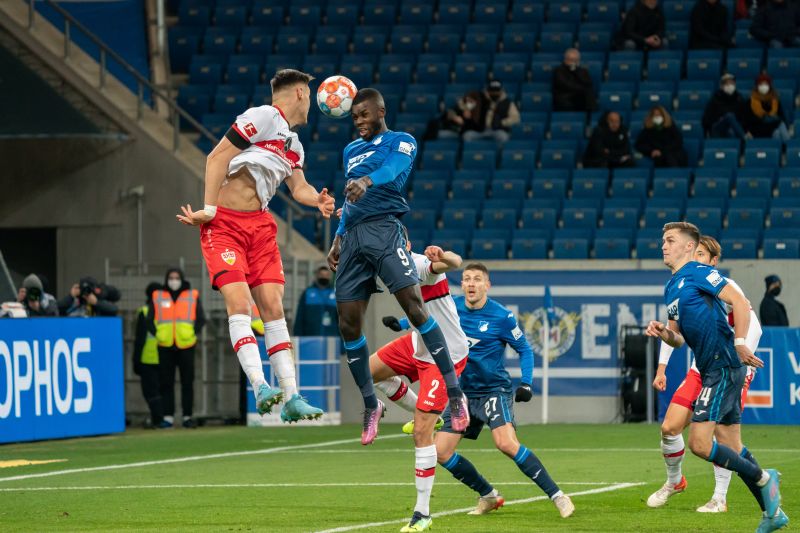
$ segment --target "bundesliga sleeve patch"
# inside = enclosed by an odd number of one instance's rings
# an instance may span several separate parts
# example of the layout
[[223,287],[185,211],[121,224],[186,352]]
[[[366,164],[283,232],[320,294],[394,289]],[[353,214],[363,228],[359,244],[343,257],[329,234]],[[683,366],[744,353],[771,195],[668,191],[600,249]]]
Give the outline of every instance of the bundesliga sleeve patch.
[[713,287],[717,287],[723,280],[722,276],[720,275],[718,271],[712,271],[706,278],[706,279]]
[[410,156],[414,150],[415,149],[414,145],[408,142],[401,141],[398,146],[398,147],[397,151],[405,154]]
[[520,337],[522,337],[523,333],[519,327],[520,326],[516,326],[511,332],[513,337],[514,337],[514,340],[519,340]]

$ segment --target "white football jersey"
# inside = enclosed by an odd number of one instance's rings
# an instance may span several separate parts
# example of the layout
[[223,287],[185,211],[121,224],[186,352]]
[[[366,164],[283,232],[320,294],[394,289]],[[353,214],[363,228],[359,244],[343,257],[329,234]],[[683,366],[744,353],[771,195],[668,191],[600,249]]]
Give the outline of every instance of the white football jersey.
[[262,209],[266,210],[269,202],[282,182],[289,176],[295,168],[302,168],[304,161],[304,151],[296,133],[290,130],[289,125],[280,109],[267,105],[248,109],[237,117],[232,127],[241,137],[252,144],[232,159],[228,168],[229,176],[245,166],[256,181],[257,193],[261,201]]
[[[445,339],[453,363],[457,363],[468,356],[468,341],[461,327],[456,307],[451,295],[446,275],[433,273],[431,269],[432,263],[426,256],[411,252],[411,255],[421,281],[420,286],[421,292],[426,309],[439,325]],[[415,352],[414,357],[425,362],[434,363],[433,358],[428,351],[417,330],[412,328],[412,341]]]

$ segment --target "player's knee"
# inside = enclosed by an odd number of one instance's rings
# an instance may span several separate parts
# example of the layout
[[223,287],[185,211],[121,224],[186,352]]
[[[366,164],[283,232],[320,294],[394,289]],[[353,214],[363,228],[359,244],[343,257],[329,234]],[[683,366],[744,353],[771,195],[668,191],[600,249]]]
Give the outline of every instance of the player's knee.
[[425,323],[428,320],[429,316],[425,309],[420,305],[414,304],[410,304],[406,313],[409,320],[414,326],[418,327]]
[[672,421],[665,419],[661,426],[661,434],[664,436],[676,436],[682,432],[683,428],[679,426]]
[[706,459],[710,456],[712,444],[708,439],[704,439],[697,436],[690,436],[689,443],[689,447],[693,454],[701,458]]
[[354,340],[360,337],[361,333],[360,328],[357,324],[356,321],[350,318],[340,315],[338,323],[339,323],[339,328],[342,335],[345,340]]
[[513,458],[516,454],[519,448],[519,444],[510,439],[499,439],[495,442],[497,449],[506,455]]
[[442,465],[446,464],[452,457],[454,453],[452,450],[440,450],[437,446],[437,462]]
[[227,308],[229,316],[236,315],[251,315],[251,306],[249,301],[243,298],[238,298],[226,303]]

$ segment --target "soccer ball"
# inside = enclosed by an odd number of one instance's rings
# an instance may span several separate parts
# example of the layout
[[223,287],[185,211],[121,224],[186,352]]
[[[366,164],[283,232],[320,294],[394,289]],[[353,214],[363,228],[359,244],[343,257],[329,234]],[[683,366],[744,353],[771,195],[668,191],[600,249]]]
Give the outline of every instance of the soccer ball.
[[333,118],[343,118],[349,116],[353,99],[357,93],[357,89],[354,83],[349,79],[343,76],[335,75],[324,80],[320,86],[317,93],[317,102],[319,107],[323,114]]

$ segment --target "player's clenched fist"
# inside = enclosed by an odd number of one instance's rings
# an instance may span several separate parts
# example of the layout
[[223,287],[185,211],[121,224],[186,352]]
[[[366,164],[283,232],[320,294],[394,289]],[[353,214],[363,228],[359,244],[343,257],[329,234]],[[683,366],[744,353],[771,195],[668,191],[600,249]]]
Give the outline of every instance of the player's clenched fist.
[[357,179],[352,179],[348,181],[345,190],[346,199],[351,202],[356,202],[365,194],[367,190],[372,184],[372,181],[369,177],[365,176]]
[[653,387],[657,390],[662,392],[666,390],[666,385],[667,381],[665,373],[657,372],[653,382]]
[[646,329],[646,335],[653,337],[662,337],[662,336],[666,329],[666,327],[663,323],[656,321],[650,321]]
[[183,215],[178,214],[176,217],[179,221],[187,225],[195,226],[204,224],[211,221],[214,217],[214,216],[208,213],[205,209],[196,211],[193,211],[190,204],[181,207]]
[[424,255],[433,263],[442,261],[445,252],[442,248],[434,245],[432,245],[425,248]]
[[324,218],[329,218],[333,212],[335,208],[335,202],[333,197],[328,194],[327,188],[323,188],[319,193],[317,202],[318,208],[322,214]]

